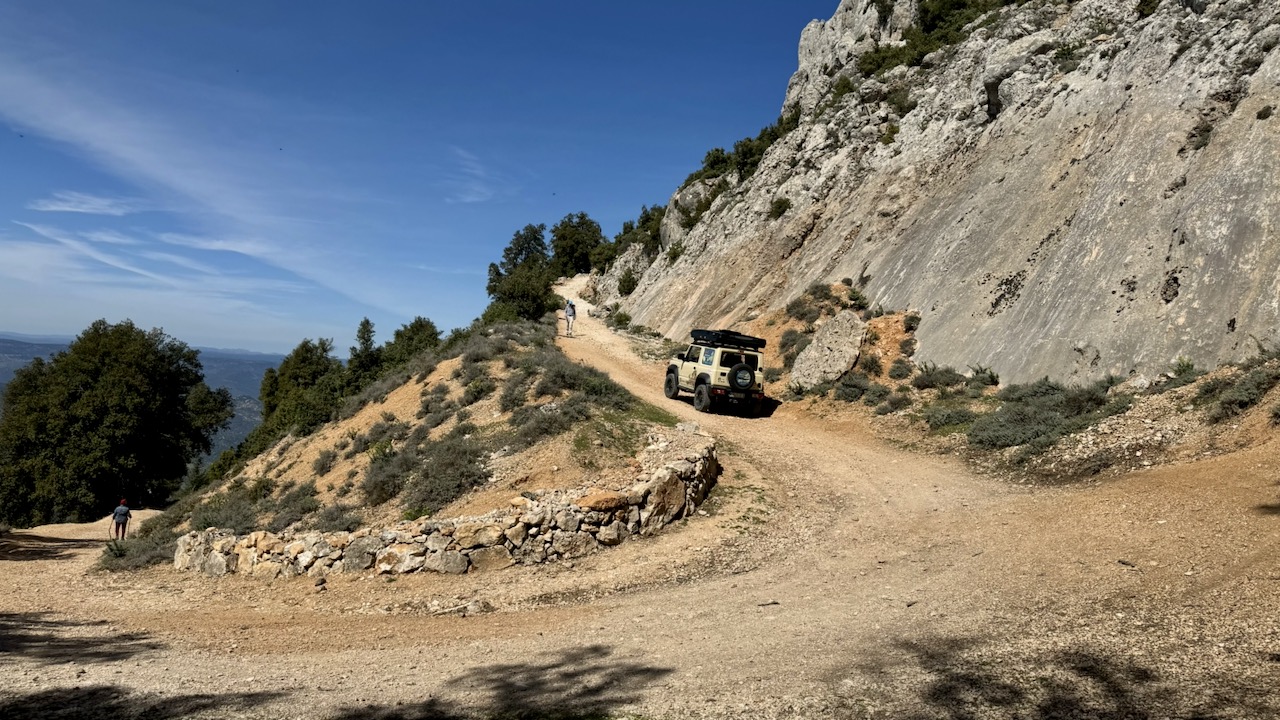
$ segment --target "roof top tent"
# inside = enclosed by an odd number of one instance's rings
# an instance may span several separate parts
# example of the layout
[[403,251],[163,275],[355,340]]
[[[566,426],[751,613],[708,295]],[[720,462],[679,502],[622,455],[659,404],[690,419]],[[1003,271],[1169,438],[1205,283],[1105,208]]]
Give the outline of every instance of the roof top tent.
[[736,348],[757,351],[762,350],[766,345],[766,340],[729,330],[715,330],[695,329],[691,331],[691,336],[694,342],[701,345],[716,347]]

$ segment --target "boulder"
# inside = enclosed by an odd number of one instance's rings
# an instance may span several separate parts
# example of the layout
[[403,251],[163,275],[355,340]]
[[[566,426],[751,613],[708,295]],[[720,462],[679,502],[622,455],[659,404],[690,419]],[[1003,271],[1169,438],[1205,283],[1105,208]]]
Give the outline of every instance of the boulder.
[[630,535],[624,522],[615,521],[600,528],[596,535],[596,539],[602,544],[608,546],[613,546],[619,544]]
[[551,552],[559,554],[564,558],[570,558],[583,556],[599,548],[596,539],[586,532],[572,532],[559,530],[554,533],[551,548]]
[[484,571],[501,569],[511,566],[515,562],[509,550],[504,546],[499,546],[488,547],[472,550],[469,555],[471,564],[471,569],[475,571]]
[[462,574],[466,572],[470,562],[467,556],[455,551],[436,552],[430,553],[425,556],[423,567],[433,571],[448,574]]
[[792,368],[792,382],[806,389],[828,382],[834,381],[851,369],[857,361],[867,324],[852,310],[844,310],[816,331],[812,341],[797,357]]
[[373,566],[378,551],[382,549],[382,540],[377,537],[366,534],[351,541],[344,554],[345,566],[347,571],[364,570]]
[[575,501],[576,505],[590,511],[611,511],[623,508],[628,504],[628,495],[619,492],[606,490],[596,490]]
[[504,538],[504,530],[501,525],[492,523],[463,523],[456,527],[453,538],[460,548],[464,549],[493,546],[502,542]]
[[667,524],[680,516],[685,507],[686,499],[686,486],[677,474],[667,469],[665,472],[655,473],[655,479],[651,482],[646,497],[646,503],[640,511],[640,534],[647,536],[655,534]]

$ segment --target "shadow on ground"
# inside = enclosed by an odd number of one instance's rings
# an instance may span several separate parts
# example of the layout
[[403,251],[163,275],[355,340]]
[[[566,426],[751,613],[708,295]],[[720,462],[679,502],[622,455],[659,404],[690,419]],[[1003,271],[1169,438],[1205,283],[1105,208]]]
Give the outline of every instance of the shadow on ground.
[[1054,650],[1029,653],[963,638],[933,638],[919,641],[901,641],[883,657],[862,667],[860,677],[847,680],[838,692],[845,717],[891,717],[906,720],[1066,720],[1076,718],[1094,720],[1154,720],[1166,718],[1209,719],[1280,717],[1280,704],[1269,683],[1240,676],[1219,677],[1187,667],[1179,677],[1166,677],[1131,657],[1082,649]]
[[14,697],[0,698],[0,717],[29,720],[97,720],[105,717],[114,720],[163,720],[193,718],[222,718],[235,717],[234,711],[246,711],[280,697],[274,693],[244,693],[213,695],[207,694],[176,696],[133,693],[119,686],[99,685],[90,687],[57,688]]
[[1262,504],[1255,507],[1255,509],[1259,514],[1266,515],[1280,515],[1280,503],[1274,504]]
[[25,533],[11,533],[0,534],[0,561],[25,561],[62,559],[70,556],[76,550],[91,548],[102,549],[109,539],[105,537],[101,540],[77,540],[49,537]]
[[[82,622],[65,619],[57,619],[49,613],[28,612],[24,613],[0,613],[0,660],[9,655],[50,663],[74,662],[85,664],[126,660],[137,654],[161,648],[161,644],[150,640],[145,634],[114,632],[104,621]],[[0,717],[18,717],[10,715],[0,713]]]
[[474,718],[537,720],[584,720],[607,717],[620,708],[639,701],[648,686],[670,674],[673,670],[634,662],[611,659],[612,651],[608,646],[597,645],[533,658],[530,662],[496,664],[474,669],[446,683],[448,694],[458,700],[429,699],[419,703],[396,706],[368,706],[347,709],[333,717],[337,720],[460,720]]

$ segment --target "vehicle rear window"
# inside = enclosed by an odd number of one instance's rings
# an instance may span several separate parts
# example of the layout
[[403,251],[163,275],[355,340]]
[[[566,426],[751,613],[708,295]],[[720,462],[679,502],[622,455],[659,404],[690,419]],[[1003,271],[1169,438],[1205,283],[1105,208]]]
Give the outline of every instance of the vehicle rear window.
[[730,368],[739,363],[745,362],[753,371],[758,370],[758,355],[726,352],[722,353],[720,367]]

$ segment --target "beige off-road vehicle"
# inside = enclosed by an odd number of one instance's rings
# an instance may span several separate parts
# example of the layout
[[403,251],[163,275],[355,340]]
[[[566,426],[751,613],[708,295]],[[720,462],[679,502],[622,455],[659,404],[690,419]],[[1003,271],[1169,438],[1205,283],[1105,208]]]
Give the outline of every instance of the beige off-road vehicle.
[[718,405],[735,405],[748,414],[755,416],[760,414],[765,395],[763,389],[763,351],[766,340],[727,330],[692,330],[692,342],[685,351],[671,359],[667,369],[664,387],[666,397],[674,399],[683,391],[693,393],[693,405],[698,411],[708,412]]

